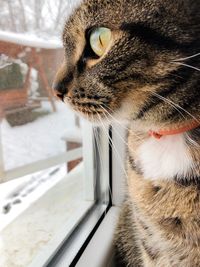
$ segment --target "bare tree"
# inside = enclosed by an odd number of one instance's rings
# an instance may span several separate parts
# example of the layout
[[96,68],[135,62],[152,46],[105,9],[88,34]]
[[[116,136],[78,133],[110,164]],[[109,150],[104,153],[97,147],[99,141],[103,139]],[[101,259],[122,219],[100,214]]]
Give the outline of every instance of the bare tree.
[[15,17],[13,12],[13,8],[11,4],[11,1],[9,0],[7,0],[7,2],[9,13],[9,19],[11,23],[11,30],[13,31],[17,31],[17,29],[15,21]]
[[17,32],[30,32],[38,34],[55,36],[59,35],[63,26],[63,22],[72,5],[79,0],[1,0],[0,19],[0,30],[3,30]]
[[18,0],[21,11],[22,17],[21,22],[22,20],[22,27],[23,31],[27,31],[27,25],[25,11],[24,4],[22,0]]
[[42,7],[44,3],[44,1],[40,0],[35,0],[34,3],[34,10],[35,24],[35,28],[38,29],[40,28],[41,15]]
[[56,17],[54,26],[54,30],[56,30],[60,21],[61,17],[61,15],[63,4],[63,0],[60,0],[58,6],[57,14]]

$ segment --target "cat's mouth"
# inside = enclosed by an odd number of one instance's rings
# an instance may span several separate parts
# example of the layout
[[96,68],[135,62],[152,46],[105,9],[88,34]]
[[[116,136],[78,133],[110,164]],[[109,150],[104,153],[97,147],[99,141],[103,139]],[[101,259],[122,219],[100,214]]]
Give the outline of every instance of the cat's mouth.
[[108,121],[108,114],[110,114],[108,105],[108,101],[103,102],[95,99],[87,98],[80,99],[75,97],[66,96],[63,98],[63,102],[67,104],[82,116],[89,120],[93,122],[98,122],[102,120],[103,119],[107,119]]

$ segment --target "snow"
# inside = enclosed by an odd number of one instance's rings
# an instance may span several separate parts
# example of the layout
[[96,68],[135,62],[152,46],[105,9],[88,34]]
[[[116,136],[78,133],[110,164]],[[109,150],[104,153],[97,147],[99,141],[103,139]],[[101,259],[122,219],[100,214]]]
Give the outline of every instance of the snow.
[[[24,82],[25,82],[27,71],[28,73],[28,65],[25,63],[19,58],[17,59],[11,58],[4,54],[1,54],[0,57],[0,69],[2,69],[10,65],[12,65],[12,63],[15,63],[19,65],[22,73]],[[35,98],[39,97],[39,93],[38,91],[39,87],[38,76],[38,71],[34,68],[32,66],[30,76],[30,88],[28,92],[29,98]]]
[[38,72],[35,68],[31,68],[30,79],[30,88],[28,92],[29,96],[29,98],[36,98],[40,96],[40,93],[38,91],[39,87],[38,76]]
[[4,54],[0,54],[0,69],[2,69],[10,65],[12,65],[12,63],[8,57],[8,56]]
[[[57,112],[53,113],[49,102],[43,100],[42,106],[39,110],[52,112],[50,114],[39,118],[32,122],[21,126],[11,127],[5,119],[3,121],[1,125],[2,143],[3,148],[4,166],[5,170],[11,169],[31,163],[43,159],[47,159],[52,156],[58,155],[66,151],[66,147],[65,140],[62,139],[67,130],[73,135],[72,129],[75,129],[74,135],[78,136],[80,141],[82,138],[81,128],[74,127],[75,122],[74,113],[67,108],[66,105],[60,102],[56,102]],[[0,184],[0,228],[4,227],[16,217],[22,210],[27,208],[30,204],[32,202],[52,186],[63,177],[66,175],[66,164],[62,164],[36,173],[33,173],[6,183]],[[36,191],[37,192],[34,198],[31,200],[29,195]],[[27,204],[19,206],[12,203],[19,202],[19,201]],[[8,212],[4,211],[5,206],[9,208]],[[6,214],[6,220],[3,218]],[[29,200],[27,202],[27,196]]]
[[[0,232],[10,223],[16,218],[24,211],[28,208],[43,195],[65,177],[66,173],[66,164],[61,165],[57,166],[41,171],[37,173],[31,174],[0,185]],[[6,213],[4,209],[9,206],[9,211]]]
[[67,130],[61,138],[63,138],[61,139],[65,141],[67,140],[71,142],[77,142],[81,143],[82,141],[82,136],[81,132],[77,126],[73,127],[71,127],[71,128]]
[[[36,111],[48,111],[52,113],[39,118],[34,121],[21,126],[11,127],[5,119],[1,123],[1,140],[3,148],[4,168],[6,170],[11,170],[17,167],[38,161],[42,159],[47,159],[52,156],[58,155],[66,151],[66,142],[63,138],[68,130],[71,134],[78,137],[79,142],[82,138],[82,134],[81,129],[74,126],[75,122],[74,113],[66,107],[66,105],[61,102],[56,102],[57,112],[53,113],[49,101],[42,101],[42,107]],[[37,198],[38,196],[38,188],[44,188],[46,191],[49,187],[66,174],[66,163],[49,169],[34,173],[7,183],[0,184],[0,223],[1,221],[0,228],[5,226],[17,216],[21,211],[18,207],[19,205],[12,204],[16,201],[24,201],[24,196],[26,196],[33,191],[37,191]],[[3,211],[6,206],[9,208],[8,217],[7,215],[6,220],[2,220],[1,213],[7,214],[8,213]],[[25,200],[27,205],[22,206],[22,210],[30,205],[30,201]],[[15,211],[17,206],[16,212],[10,214],[11,209]]]
[[21,45],[38,48],[51,49],[57,49],[62,48],[62,44],[60,39],[56,38],[51,38],[53,39],[48,38],[44,39],[40,37],[38,37],[34,34],[26,33],[16,33],[4,31],[0,30],[0,39],[1,41],[5,41]]
[[[33,262],[37,259],[37,255],[45,261],[45,258],[52,249],[55,250],[56,240],[58,240],[59,245],[67,235],[76,225],[80,219],[88,210],[94,202],[90,201],[85,201],[83,197],[84,193],[82,177],[83,169],[83,165],[81,164],[73,171],[67,175],[66,175],[55,184],[44,194],[30,205],[30,207],[8,225],[4,230],[0,232],[0,267],[12,267],[43,266],[43,264],[36,264]],[[23,209],[23,205],[27,206],[27,202],[23,204],[19,204]],[[34,200],[34,193],[30,199]]]
[[71,110],[67,109],[66,105],[61,102],[56,102],[57,112],[53,113],[50,104],[46,101],[42,101],[42,111],[51,111],[51,113],[47,115],[43,116],[32,122],[21,126],[11,127],[5,119],[1,123],[1,140],[3,148],[4,165],[6,170],[14,168],[28,164],[39,160],[48,158],[52,156],[55,156],[66,151],[66,147],[64,142],[62,138],[66,132],[66,131],[71,129],[75,125],[75,121],[74,114]]

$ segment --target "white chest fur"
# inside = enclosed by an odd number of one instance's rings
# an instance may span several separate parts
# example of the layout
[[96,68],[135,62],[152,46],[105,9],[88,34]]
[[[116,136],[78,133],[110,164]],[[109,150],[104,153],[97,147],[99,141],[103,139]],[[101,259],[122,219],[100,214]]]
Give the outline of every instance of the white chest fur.
[[137,160],[144,174],[144,177],[148,179],[172,179],[176,176],[179,177],[186,177],[190,173],[192,166],[192,159],[189,154],[187,146],[185,140],[184,134],[180,134],[178,135],[164,136],[159,140],[152,137],[148,138],[139,148],[137,152]]

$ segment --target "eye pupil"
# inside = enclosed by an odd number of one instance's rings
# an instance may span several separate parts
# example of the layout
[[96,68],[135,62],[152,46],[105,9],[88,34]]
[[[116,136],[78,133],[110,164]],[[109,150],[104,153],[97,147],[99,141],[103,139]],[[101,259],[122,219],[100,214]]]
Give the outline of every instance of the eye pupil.
[[109,45],[111,41],[112,33],[111,35],[111,30],[107,28],[101,27],[95,29],[91,32],[90,39],[90,45],[95,54],[100,57],[104,54],[109,46]]
[[101,41],[101,36],[99,36],[99,40],[102,47],[103,46],[102,39]]

